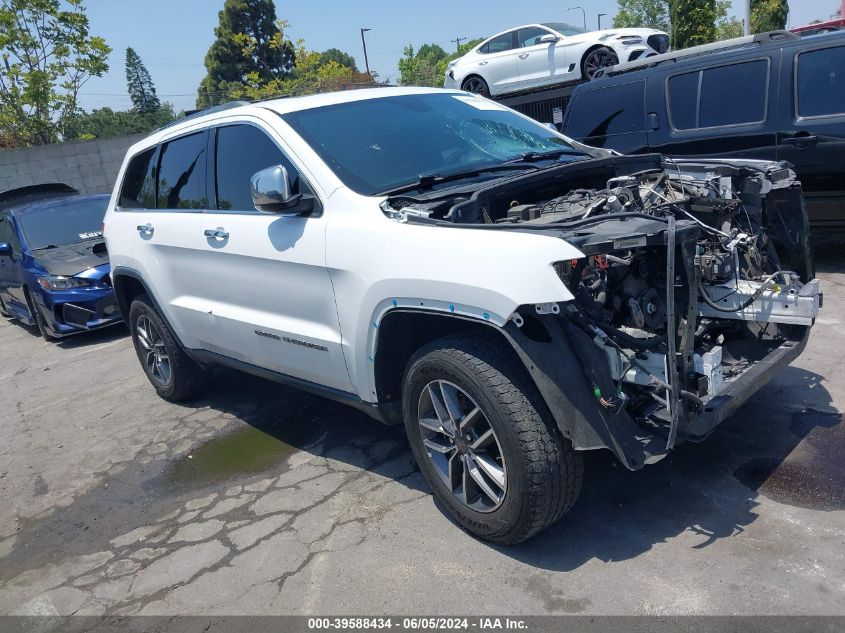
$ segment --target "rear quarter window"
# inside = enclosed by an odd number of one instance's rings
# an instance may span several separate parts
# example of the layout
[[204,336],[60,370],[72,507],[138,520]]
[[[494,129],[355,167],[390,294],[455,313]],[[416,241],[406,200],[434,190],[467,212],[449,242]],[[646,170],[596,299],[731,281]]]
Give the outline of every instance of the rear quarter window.
[[118,204],[121,208],[130,209],[156,208],[155,191],[155,165],[157,154],[157,148],[153,147],[134,156],[130,161],[125,172],[121,186]]
[[578,139],[609,136],[634,132],[642,132],[645,128],[644,91],[644,81],[635,82],[582,91],[576,97],[566,125],[566,134]]

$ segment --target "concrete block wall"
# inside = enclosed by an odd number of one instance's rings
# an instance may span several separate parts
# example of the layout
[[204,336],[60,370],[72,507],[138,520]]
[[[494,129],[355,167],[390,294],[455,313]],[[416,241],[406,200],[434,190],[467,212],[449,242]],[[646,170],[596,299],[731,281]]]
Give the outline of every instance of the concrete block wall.
[[86,194],[111,192],[126,151],[130,146],[143,138],[145,133],[123,137],[49,145],[15,150],[0,151],[0,192],[28,185],[57,182],[64,183]]

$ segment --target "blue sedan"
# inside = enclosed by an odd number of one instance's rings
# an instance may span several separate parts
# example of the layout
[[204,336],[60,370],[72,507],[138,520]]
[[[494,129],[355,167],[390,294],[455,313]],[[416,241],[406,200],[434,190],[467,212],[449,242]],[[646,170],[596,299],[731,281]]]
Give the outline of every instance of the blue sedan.
[[79,195],[70,187],[46,185],[26,188],[0,194],[0,313],[37,327],[47,341],[108,326],[121,321],[110,280],[110,267],[102,232],[102,224],[109,195]]

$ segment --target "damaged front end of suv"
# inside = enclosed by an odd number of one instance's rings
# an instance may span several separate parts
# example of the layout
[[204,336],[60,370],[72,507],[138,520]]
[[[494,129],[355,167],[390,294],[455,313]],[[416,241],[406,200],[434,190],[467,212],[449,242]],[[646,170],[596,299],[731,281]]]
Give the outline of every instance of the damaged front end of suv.
[[608,448],[631,470],[659,460],[681,441],[702,439],[801,352],[823,301],[810,252],[808,226],[799,182],[788,164],[745,160],[674,160],[653,156],[608,156],[549,168],[455,193],[414,197],[405,194],[389,197],[382,206],[387,215],[401,221],[497,231],[539,232],[558,237],[580,250],[582,257],[554,264],[572,299],[566,302],[520,306],[502,329],[522,359],[561,430],[577,450]]

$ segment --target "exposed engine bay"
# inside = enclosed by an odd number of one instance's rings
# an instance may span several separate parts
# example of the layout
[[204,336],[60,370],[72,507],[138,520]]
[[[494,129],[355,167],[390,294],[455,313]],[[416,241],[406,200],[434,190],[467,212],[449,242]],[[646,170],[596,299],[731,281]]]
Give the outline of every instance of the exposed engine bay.
[[550,173],[532,173],[459,194],[388,198],[382,209],[397,221],[466,224],[491,230],[539,231],[561,237],[584,253],[584,258],[556,263],[555,268],[575,300],[555,305],[524,306],[514,318],[517,326],[532,340],[545,337],[540,319],[552,310],[572,339],[572,349],[606,425],[628,424],[627,439],[614,442],[643,448],[645,463],[661,458],[678,440],[702,438],[771,376],[772,366],[786,364],[799,353],[821,305],[822,296],[810,256],[807,224],[800,187],[789,165],[758,161],[674,161],[657,156],[618,157],[568,165]]

